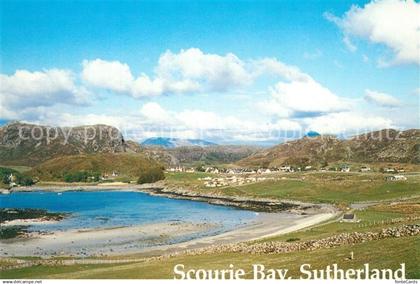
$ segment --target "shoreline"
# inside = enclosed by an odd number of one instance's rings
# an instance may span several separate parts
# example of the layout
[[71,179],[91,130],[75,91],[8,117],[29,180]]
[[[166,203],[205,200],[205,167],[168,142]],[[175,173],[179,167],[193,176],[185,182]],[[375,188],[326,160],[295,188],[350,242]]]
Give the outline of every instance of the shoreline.
[[17,192],[47,191],[54,192],[77,191],[114,191],[116,190],[142,192],[154,196],[166,197],[167,198],[189,200],[208,203],[213,205],[228,206],[258,212],[291,212],[299,214],[306,214],[307,211],[315,212],[327,208],[330,210],[338,210],[331,204],[320,204],[305,202],[294,200],[284,200],[265,198],[258,198],[218,195],[195,193],[183,188],[170,186],[160,182],[149,184],[122,184],[112,185],[108,184],[104,185],[46,185],[40,186],[18,187],[10,189],[10,193]]
[[43,258],[48,258],[58,256],[83,257],[97,257],[119,255],[159,256],[176,253],[192,249],[199,249],[211,246],[244,242],[276,236],[305,228],[321,223],[339,215],[340,211],[331,204],[313,204],[296,201],[246,198],[203,195],[192,195],[186,190],[167,187],[160,183],[155,184],[137,185],[130,184],[114,186],[80,186],[38,186],[14,188],[13,192],[49,191],[53,192],[76,191],[96,191],[117,190],[141,192],[152,195],[168,198],[198,201],[221,206],[229,206],[253,211],[258,217],[231,230],[223,232],[214,232],[209,235],[199,235],[217,224],[205,224],[186,222],[179,222],[179,224],[157,223],[115,228],[95,229],[86,231],[74,230],[45,233],[31,233],[28,237],[2,241],[0,252],[0,257],[21,256],[39,256]]

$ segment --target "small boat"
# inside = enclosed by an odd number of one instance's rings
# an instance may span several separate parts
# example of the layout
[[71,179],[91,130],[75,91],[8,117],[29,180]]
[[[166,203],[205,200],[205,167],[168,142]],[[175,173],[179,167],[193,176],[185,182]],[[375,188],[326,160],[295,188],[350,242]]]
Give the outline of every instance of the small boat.
[[62,193],[60,192],[58,193],[56,194],[58,195],[62,195]]

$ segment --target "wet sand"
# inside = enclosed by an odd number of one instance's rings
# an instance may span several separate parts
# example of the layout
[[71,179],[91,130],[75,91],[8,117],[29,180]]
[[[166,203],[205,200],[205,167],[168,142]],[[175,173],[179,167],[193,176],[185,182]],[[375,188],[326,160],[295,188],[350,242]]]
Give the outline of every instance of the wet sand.
[[[178,222],[170,222],[118,228],[85,230],[74,230],[44,234],[33,233],[27,237],[1,241],[0,256],[38,256],[42,257],[59,256],[84,257],[93,256],[139,254],[147,256],[178,252],[189,249],[206,247],[211,245],[231,243],[258,239],[286,233],[297,230],[328,220],[335,215],[331,211],[326,213],[307,215],[300,215],[289,213],[259,213],[256,219],[234,230],[212,236],[198,237],[200,233],[206,232],[210,229],[217,229],[218,224],[204,223]],[[185,237],[191,237],[192,234],[197,234],[197,238],[183,242],[173,243]]]

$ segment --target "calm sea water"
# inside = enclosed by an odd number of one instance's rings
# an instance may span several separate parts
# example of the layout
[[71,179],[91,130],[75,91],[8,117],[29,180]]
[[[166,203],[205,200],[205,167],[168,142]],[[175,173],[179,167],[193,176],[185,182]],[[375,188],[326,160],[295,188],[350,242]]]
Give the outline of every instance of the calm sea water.
[[251,220],[257,215],[253,212],[224,206],[212,205],[202,202],[172,199],[154,196],[139,192],[107,191],[84,192],[80,191],[69,191],[60,193],[38,191],[34,192],[18,192],[7,195],[0,195],[0,208],[30,208],[45,209],[51,212],[62,212],[71,213],[70,217],[54,224],[34,225],[28,229],[45,231],[90,228],[99,228],[125,226],[172,221],[184,221],[216,223],[220,225],[215,233],[232,229]]

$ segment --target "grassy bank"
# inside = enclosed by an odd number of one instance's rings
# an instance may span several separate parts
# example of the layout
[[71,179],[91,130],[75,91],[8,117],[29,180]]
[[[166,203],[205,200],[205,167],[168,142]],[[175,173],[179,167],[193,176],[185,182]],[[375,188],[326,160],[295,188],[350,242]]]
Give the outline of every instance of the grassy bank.
[[[402,262],[406,264],[406,278],[420,278],[420,272],[418,265],[420,258],[420,239],[416,237],[407,237],[397,239],[387,239],[359,244],[351,246],[347,245],[336,248],[308,251],[295,252],[278,255],[252,255],[236,253],[212,254],[207,254],[196,256],[181,256],[169,259],[120,265],[83,265],[61,266],[37,266],[26,268],[2,271],[1,278],[80,278],[91,279],[96,278],[157,279],[161,278],[168,279],[173,279],[173,267],[177,264],[184,264],[187,269],[226,269],[231,264],[238,268],[246,269],[248,278],[252,278],[251,269],[252,264],[262,264],[269,268],[289,268],[291,277],[300,277],[299,268],[302,263],[310,263],[313,269],[320,269],[337,262],[340,268],[361,268],[364,263],[369,263],[372,268],[386,268],[397,269]],[[349,261],[349,257],[353,251],[355,258]]]

